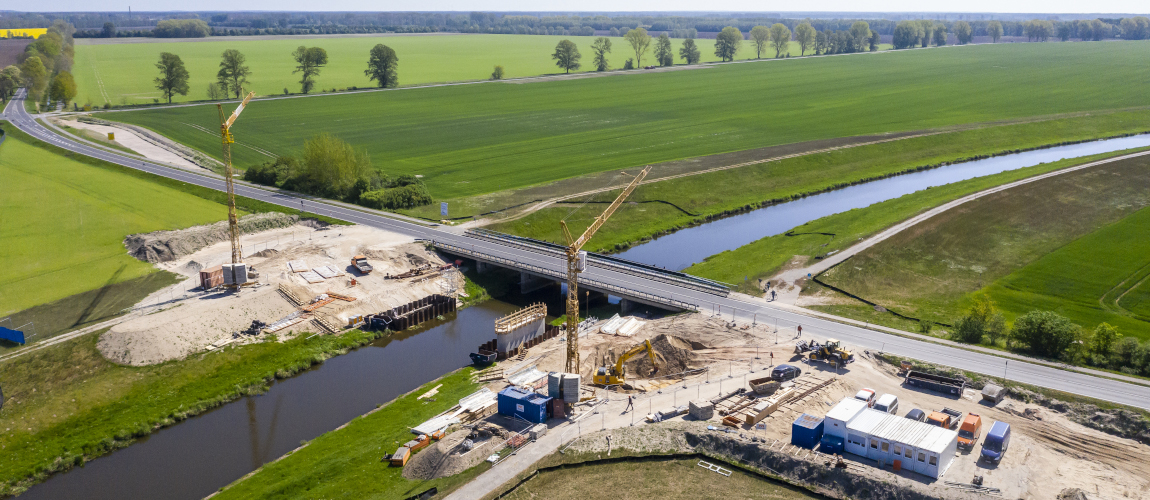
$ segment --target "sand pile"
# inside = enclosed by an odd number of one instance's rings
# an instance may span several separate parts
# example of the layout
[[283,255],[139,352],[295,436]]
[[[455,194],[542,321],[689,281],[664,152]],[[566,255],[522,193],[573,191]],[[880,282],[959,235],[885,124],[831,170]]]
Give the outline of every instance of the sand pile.
[[[123,240],[129,254],[140,260],[154,263],[172,261],[216,243],[229,240],[227,220],[180,230],[145,233],[129,235]],[[299,220],[299,216],[273,212],[248,215],[240,218],[239,227],[242,234],[246,234],[290,226]]]
[[650,357],[644,354],[625,363],[627,373],[637,375],[641,377],[662,376],[681,373],[694,367],[692,363],[694,359],[692,344],[678,337],[661,334],[650,341],[659,363],[658,370],[651,364]]

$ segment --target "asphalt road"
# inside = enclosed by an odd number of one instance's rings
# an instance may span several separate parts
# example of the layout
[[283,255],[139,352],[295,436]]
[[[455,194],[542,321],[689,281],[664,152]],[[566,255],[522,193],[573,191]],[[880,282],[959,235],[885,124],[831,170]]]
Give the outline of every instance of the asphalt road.
[[[621,287],[696,304],[703,313],[718,313],[727,318],[735,317],[740,322],[756,321],[780,329],[780,335],[793,335],[795,326],[802,325],[803,337],[838,338],[851,348],[884,352],[997,377],[1005,376],[1011,380],[1150,410],[1150,387],[1098,377],[1075,371],[1021,361],[922,340],[884,333],[805,314],[802,310],[776,307],[752,297],[735,295],[725,298],[657,281],[591,266],[584,277]],[[555,258],[426,226],[299,196],[237,184],[235,194],[285,207],[291,210],[302,209],[309,212],[420,238],[432,239],[556,271],[565,272],[565,263]],[[24,109],[22,91],[5,109],[5,118],[30,135],[70,151],[146,172],[221,191],[225,189],[224,179],[155,164],[86,145],[58,135],[34,120]]]

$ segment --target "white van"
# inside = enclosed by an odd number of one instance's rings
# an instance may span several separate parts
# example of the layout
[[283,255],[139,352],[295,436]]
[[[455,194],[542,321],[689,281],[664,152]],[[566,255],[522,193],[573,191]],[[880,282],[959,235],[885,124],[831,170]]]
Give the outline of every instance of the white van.
[[898,398],[892,394],[884,394],[877,400],[873,406],[874,410],[880,411],[891,414],[896,414],[898,407]]

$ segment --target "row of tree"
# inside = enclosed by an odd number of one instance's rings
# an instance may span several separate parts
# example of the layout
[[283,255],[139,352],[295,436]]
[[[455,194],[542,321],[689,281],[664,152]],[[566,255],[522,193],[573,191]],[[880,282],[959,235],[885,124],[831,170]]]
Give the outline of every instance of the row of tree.
[[[225,99],[232,95],[240,99],[252,73],[246,62],[246,56],[236,49],[229,49],[222,52],[215,83],[208,84],[207,97],[213,100]],[[160,74],[154,81],[156,88],[160,90],[164,99],[170,104],[174,95],[188,95],[190,75],[180,57],[175,54],[164,52],[156,64]],[[389,88],[398,86],[398,57],[394,50],[384,44],[377,44],[370,51],[365,74],[382,88]],[[291,55],[296,64],[293,74],[301,73],[301,92],[306,94],[315,88],[316,78],[328,63],[328,56],[325,48],[300,46]]]
[[252,182],[350,202],[377,209],[405,209],[429,204],[433,201],[422,180],[412,175],[407,175],[391,178],[381,174],[373,168],[366,151],[356,151],[350,144],[324,132],[305,142],[302,151],[296,156],[286,155],[265,163],[248,168],[243,175],[244,179]]
[[1010,326],[991,299],[984,294],[977,294],[965,316],[959,319],[950,333],[951,338],[964,343],[977,344],[1003,345],[1009,349],[1026,352],[1050,359],[1056,359],[1073,364],[1085,364],[1122,371],[1126,373],[1150,376],[1150,341],[1140,342],[1135,337],[1125,337],[1112,325],[1101,323],[1092,330],[1086,330],[1065,317],[1050,311],[1032,311],[1019,317]]
[[32,100],[39,103],[43,100],[51,102],[62,102],[65,106],[73,100],[77,92],[76,84],[70,71],[73,64],[74,51],[72,26],[62,21],[58,21],[48,28],[47,32],[25,47],[25,51],[17,56],[17,64],[8,66],[0,70],[0,99],[7,102],[19,87],[26,87]]

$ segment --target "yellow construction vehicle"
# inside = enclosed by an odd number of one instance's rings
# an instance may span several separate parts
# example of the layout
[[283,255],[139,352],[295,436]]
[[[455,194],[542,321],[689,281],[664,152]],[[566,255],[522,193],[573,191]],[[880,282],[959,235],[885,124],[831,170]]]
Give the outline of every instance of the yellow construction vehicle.
[[839,340],[835,339],[829,339],[821,344],[814,341],[808,343],[801,341],[796,346],[796,353],[802,353],[810,350],[808,357],[811,361],[825,361],[834,365],[844,365],[854,361],[853,353],[843,348]]
[[640,355],[643,351],[647,352],[656,371],[658,370],[658,362],[653,347],[648,339],[641,344],[636,345],[624,353],[620,356],[613,367],[599,367],[592,381],[596,384],[605,386],[614,385],[625,384],[625,362],[636,356]]

